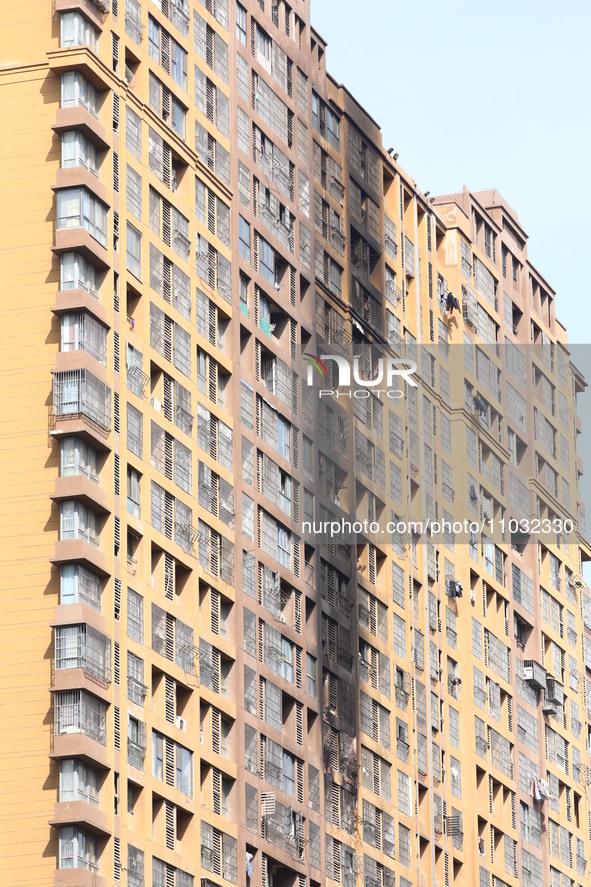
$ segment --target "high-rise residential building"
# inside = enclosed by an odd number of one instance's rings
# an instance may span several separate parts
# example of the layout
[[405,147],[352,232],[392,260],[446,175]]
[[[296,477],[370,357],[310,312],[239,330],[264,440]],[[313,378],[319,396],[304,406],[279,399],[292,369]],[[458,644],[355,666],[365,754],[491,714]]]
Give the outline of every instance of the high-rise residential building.
[[[586,388],[555,312],[555,291],[530,261],[518,215],[495,190],[427,198],[382,144],[379,126],[326,71],[325,44],[311,26],[308,0],[29,0],[0,9],[0,217],[3,416],[0,440],[0,567],[3,583],[0,628],[0,881],[7,887],[333,887],[589,887],[590,875],[591,597],[581,575],[590,554],[579,490],[577,394]],[[356,519],[380,528],[323,532],[319,525]],[[355,367],[355,387],[345,386],[347,365]],[[384,367],[403,371],[391,387]],[[467,519],[478,529],[453,530]]]

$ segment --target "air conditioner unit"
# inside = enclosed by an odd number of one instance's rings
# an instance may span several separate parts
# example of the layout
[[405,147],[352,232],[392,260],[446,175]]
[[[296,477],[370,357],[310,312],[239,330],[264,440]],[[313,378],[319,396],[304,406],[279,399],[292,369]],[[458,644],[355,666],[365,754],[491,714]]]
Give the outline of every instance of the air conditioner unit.
[[472,484],[471,483],[469,493],[471,501],[472,500],[478,500],[478,492],[474,484]]
[[157,398],[153,397],[152,399],[151,397],[151,404],[154,409],[158,412],[160,411],[162,406],[161,401]]
[[524,668],[524,680],[528,681],[533,688],[537,689],[542,689],[546,687],[546,679],[544,667],[533,660],[524,660],[523,664]]
[[177,728],[178,728],[184,732],[186,732],[187,726],[186,721],[187,720],[179,716],[177,716],[176,719],[176,724]]
[[476,594],[475,590],[471,590],[470,597],[472,605],[473,604],[475,604],[476,600]]

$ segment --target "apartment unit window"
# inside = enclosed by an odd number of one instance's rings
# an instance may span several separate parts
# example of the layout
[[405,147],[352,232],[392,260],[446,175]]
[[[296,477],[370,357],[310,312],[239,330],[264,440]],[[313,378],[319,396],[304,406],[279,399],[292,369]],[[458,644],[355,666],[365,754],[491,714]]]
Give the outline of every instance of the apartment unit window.
[[60,323],[61,333],[61,352],[80,350],[86,351],[99,361],[102,365],[106,365],[107,359],[107,329],[91,315],[85,312],[80,312],[71,314],[62,314]]
[[136,641],[141,644],[144,639],[144,605],[143,597],[133,590],[128,587],[127,598],[127,633],[129,638]]
[[184,140],[186,132],[186,109],[155,76],[149,71],[149,102],[150,106],[164,121],[168,123],[175,132]]
[[164,778],[164,751],[166,745],[173,750],[175,765],[176,787],[188,797],[193,797],[193,753],[179,744],[174,742],[156,731],[152,731],[152,775],[161,782]]
[[139,231],[128,222],[127,225],[126,250],[127,258],[127,269],[139,279],[141,279],[141,235]]
[[314,91],[312,93],[312,116],[314,129],[321,133],[327,140],[330,145],[338,151],[340,148],[340,122],[338,117]]
[[109,639],[86,624],[55,627],[55,666],[56,670],[75,668],[83,668],[99,679],[106,681],[110,680],[111,653]]
[[140,518],[140,475],[135,469],[128,465],[127,470],[127,510],[136,517]]
[[107,247],[107,207],[97,198],[84,188],[70,188],[57,191],[57,229],[84,227],[102,246]]
[[96,610],[100,612],[102,587],[100,578],[79,564],[67,564],[60,567],[60,605],[83,602],[87,604]]
[[314,698],[316,697],[317,678],[317,661],[315,657],[308,653],[306,655],[306,688],[308,695]]
[[55,735],[76,734],[81,733],[106,746],[106,715],[107,707],[104,702],[83,690],[58,691],[54,697],[54,725]]
[[99,778],[96,770],[77,759],[64,759],[60,761],[59,784],[59,802],[84,801],[95,806],[99,805]]
[[59,869],[81,868],[98,873],[99,841],[97,834],[84,831],[72,826],[64,826],[59,829]]
[[65,476],[84,475],[96,481],[98,480],[98,459],[96,450],[80,438],[76,437],[68,437],[61,440],[61,455],[60,476]]
[[68,168],[81,166],[87,169],[94,174],[98,176],[99,160],[99,152],[96,146],[91,142],[79,131],[67,131],[62,134],[61,141],[61,147],[62,157],[61,162],[62,168]]
[[84,539],[98,546],[99,540],[99,520],[97,514],[81,502],[74,500],[65,500],[60,507],[60,540],[77,539]]
[[92,85],[78,72],[64,72],[61,78],[61,108],[75,107],[80,106],[85,108],[98,117],[99,107],[99,94],[96,88]]
[[274,286],[275,280],[275,252],[272,246],[262,237],[258,236],[259,260],[259,270],[262,276],[270,283]]
[[246,45],[247,39],[247,11],[238,1],[236,4],[236,34],[238,41],[244,45]]
[[163,29],[153,17],[149,16],[148,42],[149,54],[172,78],[183,90],[187,90],[187,54],[177,42]]
[[85,290],[94,296],[98,297],[99,291],[99,280],[100,276],[98,270],[88,261],[78,253],[73,252],[60,255],[60,289],[63,291],[80,288]]
[[86,45],[94,52],[98,52],[98,42],[99,36],[96,30],[87,19],[78,12],[66,12],[61,14],[60,29],[60,47],[64,48],[79,45]]
[[239,219],[239,255],[250,263],[251,258],[250,237],[250,225],[240,214]]

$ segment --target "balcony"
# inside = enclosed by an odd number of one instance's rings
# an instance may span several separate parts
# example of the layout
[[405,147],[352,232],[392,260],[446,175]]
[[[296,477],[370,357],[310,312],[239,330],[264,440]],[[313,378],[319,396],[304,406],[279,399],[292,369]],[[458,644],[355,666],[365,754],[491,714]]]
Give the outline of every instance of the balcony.
[[106,130],[94,113],[82,105],[57,109],[55,123],[52,128],[58,135],[65,131],[75,130],[79,131],[90,141],[100,149],[105,149],[109,147]]
[[98,297],[93,295],[85,289],[79,288],[74,289],[64,290],[58,291],[55,304],[52,308],[52,313],[59,317],[63,314],[78,312],[86,312],[94,317],[109,330],[110,324],[107,318],[107,313],[105,307],[99,302]]
[[55,544],[54,555],[50,562],[57,566],[68,563],[76,562],[81,564],[100,576],[106,577],[110,575],[105,554],[95,545],[82,538],[74,538],[76,539],[58,540]]
[[108,883],[107,879],[90,870],[79,868],[71,869],[59,869],[55,871],[54,880],[54,887],[108,887]]
[[60,228],[56,230],[55,244],[52,251],[59,255],[64,252],[68,252],[77,251],[94,264],[102,268],[109,268],[109,263],[107,249],[85,228],[80,225],[79,226],[67,228]]
[[56,502],[73,499],[80,501],[99,514],[107,514],[111,512],[106,492],[96,481],[84,475],[65,476],[56,478],[55,489],[50,498]]
[[[60,431],[71,433],[77,428],[71,427],[72,420],[82,420],[82,425],[91,426],[99,438],[107,436],[111,428],[111,389],[101,380],[84,368],[53,373],[53,405],[50,415],[50,430],[57,433],[56,426],[60,424]],[[67,427],[61,424],[67,422]]]
[[51,758],[72,757],[80,758],[92,764],[108,768],[108,752],[106,746],[106,723],[107,703],[84,690],[55,691],[54,698],[54,721],[52,729]]
[[90,831],[106,836],[110,835],[111,831],[108,825],[106,813],[95,806],[81,800],[63,802],[56,802],[54,810],[54,818],[48,823],[57,828],[67,825],[82,824]]

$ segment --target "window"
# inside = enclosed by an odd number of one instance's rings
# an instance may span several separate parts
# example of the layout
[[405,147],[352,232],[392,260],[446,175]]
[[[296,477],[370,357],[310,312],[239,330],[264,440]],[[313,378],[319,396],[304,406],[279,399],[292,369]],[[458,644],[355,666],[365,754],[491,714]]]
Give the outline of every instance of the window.
[[83,539],[94,544],[99,545],[99,522],[97,514],[81,502],[74,500],[67,500],[61,503],[60,512],[60,540]]
[[259,236],[259,269],[262,276],[270,283],[274,285],[275,283],[275,252],[271,245],[265,240]]
[[251,258],[250,241],[250,225],[240,214],[239,219],[239,255],[250,263]]
[[62,74],[61,83],[61,107],[64,108],[80,106],[85,108],[98,117],[99,107],[99,94],[95,87],[90,84],[79,72],[67,72]]
[[282,657],[281,670],[281,676],[292,684],[294,681],[294,664],[295,646],[286,638],[282,637],[281,642],[281,653]]
[[79,253],[65,253],[60,256],[60,289],[63,291],[80,288],[85,290],[91,294],[98,297],[99,289],[99,273],[97,269]]
[[93,195],[83,188],[70,188],[58,190],[57,199],[57,228],[61,229],[77,227],[83,227],[106,248],[107,243],[107,207]]
[[139,518],[140,514],[140,474],[128,464],[127,471],[127,510],[136,517]]
[[153,731],[152,736],[152,774],[154,778],[162,781],[164,768],[163,764],[164,756],[164,738],[162,734]]
[[158,23],[155,19],[149,16],[148,48],[150,56],[170,74],[172,78],[183,90],[187,90],[187,54],[182,48]]
[[176,747],[176,787],[188,797],[193,797],[193,753],[189,750],[177,744]]
[[327,139],[330,145],[339,151],[340,143],[340,125],[339,118],[328,107],[326,110],[326,117]]
[[67,826],[59,828],[59,869],[65,869],[80,868],[98,872],[98,865],[99,843],[97,835],[80,830],[73,826]]
[[98,480],[98,461],[97,452],[82,439],[75,437],[68,437],[61,440],[61,457],[60,476],[65,476],[84,475],[96,481]]
[[143,643],[144,631],[143,597],[133,590],[128,588],[127,599],[127,631],[128,637],[140,643]]
[[86,139],[82,133],[78,131],[67,131],[62,134],[61,141],[62,160],[61,162],[62,168],[67,168],[79,166],[83,166],[95,175],[98,175],[99,159],[99,154],[98,150],[94,144]]
[[60,761],[59,784],[59,802],[84,801],[95,806],[99,805],[99,780],[97,771],[76,759],[64,759]]
[[127,253],[127,268],[136,278],[141,279],[141,235],[139,231],[128,222],[127,227],[126,247]]
[[95,610],[100,611],[102,586],[100,578],[82,566],[75,564],[65,564],[60,569],[60,605],[82,602],[88,604]]
[[86,45],[96,53],[98,50],[98,33],[84,17],[79,12],[66,12],[61,14],[60,29],[60,48],[69,47],[79,45]]
[[246,45],[247,29],[247,11],[240,3],[236,3],[236,34],[238,41],[244,45]]
[[91,315],[85,312],[61,314],[60,323],[61,337],[60,344],[62,352],[78,350],[84,350],[93,356],[101,365],[106,365],[107,351],[107,329]]
[[306,685],[307,693],[314,698],[316,697],[316,691],[317,659],[307,652],[306,657]]

